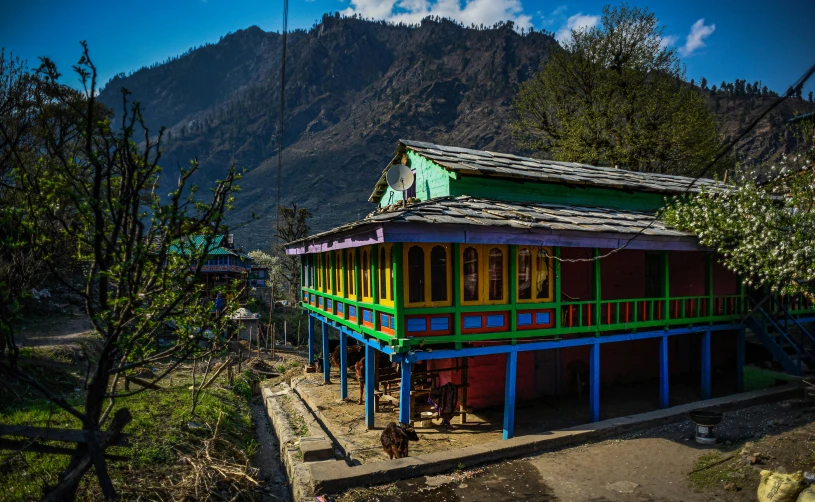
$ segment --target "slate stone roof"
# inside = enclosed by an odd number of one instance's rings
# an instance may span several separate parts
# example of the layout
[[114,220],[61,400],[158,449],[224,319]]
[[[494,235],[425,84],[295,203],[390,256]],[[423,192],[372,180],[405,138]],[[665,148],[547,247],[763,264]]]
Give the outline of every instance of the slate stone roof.
[[[431,160],[450,171],[465,175],[511,178],[533,181],[573,185],[592,186],[630,191],[656,192],[670,195],[683,193],[687,191],[698,192],[701,186],[717,182],[710,179],[699,179],[691,186],[692,178],[681,176],[635,172],[622,169],[536,159],[509,154],[445,146],[410,140],[400,140],[396,153],[397,157],[406,150],[411,150]],[[387,166],[368,201],[377,203],[384,194],[387,187],[385,174],[393,162]]]
[[651,212],[622,210],[609,208],[537,203],[517,203],[463,196],[455,197],[442,197],[403,206],[397,205],[381,208],[370,214],[364,219],[287,244],[287,248],[306,241],[312,241],[369,225],[411,223],[469,225],[523,229],[539,229],[604,233],[635,234],[641,231],[644,236],[673,238],[680,237],[693,237],[693,235],[672,229],[659,220],[653,222],[655,215]]

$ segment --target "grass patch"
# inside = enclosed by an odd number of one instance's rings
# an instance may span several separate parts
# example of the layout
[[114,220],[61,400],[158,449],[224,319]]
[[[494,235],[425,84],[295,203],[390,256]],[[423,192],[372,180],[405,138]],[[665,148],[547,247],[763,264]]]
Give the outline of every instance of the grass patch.
[[[173,386],[160,391],[148,391],[117,401],[115,409],[127,407],[134,419],[125,429],[132,447],[110,447],[107,453],[129,456],[129,461],[108,462],[109,473],[122,499],[153,499],[157,496],[156,484],[163,480],[177,480],[194,467],[178,462],[185,458],[192,458],[206,446],[214,456],[220,451],[240,452],[240,458],[234,458],[234,464],[242,464],[257,451],[258,444],[254,438],[250,407],[251,387],[248,398],[214,384],[200,396],[195,417],[190,417],[191,401],[188,378],[175,376]],[[0,500],[39,500],[46,488],[57,483],[59,474],[67,465],[69,456],[31,453],[3,452],[0,456]],[[7,388],[7,394],[17,393],[21,398],[0,401],[0,423],[12,425],[46,426],[77,429],[81,427],[79,420],[43,399],[33,398],[33,393],[20,383]],[[30,368],[53,391],[60,393],[81,410],[83,394],[74,390],[79,375],[54,368]],[[77,498],[89,500],[102,499],[98,483],[91,469],[83,479]],[[187,427],[191,420],[204,426],[199,428]],[[218,441],[211,441],[218,423]],[[58,447],[66,443],[48,442]]]
[[753,366],[744,366],[744,390],[749,391],[760,390],[769,388],[778,385],[779,381],[784,382],[795,380],[795,377],[782,373],[766,369]]

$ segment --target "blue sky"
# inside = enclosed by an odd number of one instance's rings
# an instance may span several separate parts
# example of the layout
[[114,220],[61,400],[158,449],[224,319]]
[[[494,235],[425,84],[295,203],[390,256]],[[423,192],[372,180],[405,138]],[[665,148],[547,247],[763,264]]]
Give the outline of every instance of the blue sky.
[[[87,40],[103,83],[118,72],[128,72],[178,54],[193,46],[215,41],[228,32],[255,25],[270,32],[281,29],[282,0],[71,0],[0,1],[0,46],[35,65],[39,56],[51,56],[66,75],[79,56],[79,40]],[[815,61],[815,0],[740,1],[708,0],[683,0],[655,2],[631,1],[634,5],[650,7],[665,27],[665,40],[678,48],[689,79],[705,76],[711,84],[742,78],[749,82],[760,81],[781,93]],[[467,24],[491,24],[502,19],[513,19],[516,25],[562,33],[570,26],[581,26],[596,22],[605,1],[455,0],[290,0],[289,28],[309,28],[326,12],[358,13],[368,18],[415,21],[429,14],[455,18]],[[805,86],[805,93],[815,89],[814,78]]]

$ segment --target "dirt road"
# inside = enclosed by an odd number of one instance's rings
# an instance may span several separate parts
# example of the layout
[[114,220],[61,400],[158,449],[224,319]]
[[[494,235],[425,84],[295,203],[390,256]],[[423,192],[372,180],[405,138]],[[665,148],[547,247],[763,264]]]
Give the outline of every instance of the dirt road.
[[[576,501],[621,501],[754,501],[759,469],[811,470],[813,442],[801,440],[804,430],[814,429],[808,438],[815,438],[815,408],[809,400],[795,400],[726,413],[724,422],[715,429],[720,442],[716,447],[701,446],[694,442],[694,426],[690,421],[632,434],[609,440],[451,474],[407,480],[381,487],[353,490],[336,499],[342,502],[385,502]],[[760,453],[763,458],[756,466],[744,462],[746,456],[739,453],[748,450]],[[726,463],[707,468],[718,459],[732,457],[730,466]]]

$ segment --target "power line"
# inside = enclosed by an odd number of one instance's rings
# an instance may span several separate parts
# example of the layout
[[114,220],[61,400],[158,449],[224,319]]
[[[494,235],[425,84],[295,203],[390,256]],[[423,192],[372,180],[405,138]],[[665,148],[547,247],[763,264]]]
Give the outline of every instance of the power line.
[[[794,95],[796,89],[803,86],[815,72],[815,65],[812,65],[806,72],[793,83],[785,94],[776,99],[773,103],[754,119],[751,123],[726,145],[719,152],[714,159],[710,162],[697,174],[680,195],[686,195],[697,181],[703,177],[711,167],[718,163],[726,154],[752,130],[756,127],[761,120],[784,101]],[[626,241],[623,245],[597,257],[585,258],[566,259],[558,257],[552,257],[562,262],[589,262],[605,258],[611,255],[627,248],[634,240],[642,235],[658,221],[658,214],[655,214],[652,220],[644,227]]]
[[282,157],[284,136],[283,135],[284,129],[285,83],[286,62],[287,50],[287,38],[288,0],[283,0],[282,48],[281,67],[280,111],[279,125],[278,144],[277,192],[276,221],[275,238],[276,244],[279,239],[281,203],[281,187],[282,165]]

